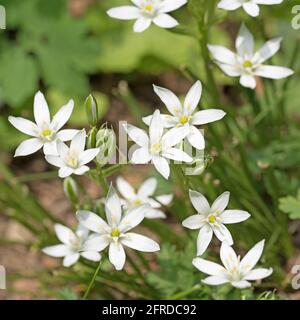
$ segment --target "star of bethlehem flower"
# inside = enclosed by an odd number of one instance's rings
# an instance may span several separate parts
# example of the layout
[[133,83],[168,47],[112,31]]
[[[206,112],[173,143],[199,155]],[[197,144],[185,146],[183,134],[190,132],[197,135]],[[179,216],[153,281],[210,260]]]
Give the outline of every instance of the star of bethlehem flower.
[[76,134],[72,140],[69,148],[66,144],[59,140],[57,142],[57,147],[58,155],[46,155],[45,158],[49,163],[55,166],[60,168],[58,174],[60,178],[64,178],[71,175],[71,174],[82,175],[88,171],[89,171],[89,167],[85,165],[93,160],[99,152],[101,150],[98,148],[94,148],[85,150],[86,138],[86,133],[84,129]]
[[124,6],[113,8],[108,10],[107,13],[110,17],[123,20],[136,20],[133,28],[135,32],[143,32],[150,26],[152,22],[158,26],[164,28],[172,28],[178,25],[178,22],[171,16],[167,13],[175,10],[181,7],[187,3],[187,0],[131,0],[134,5],[128,6]]
[[[166,106],[171,115],[160,115],[163,119],[164,127],[168,128],[185,126],[188,130],[187,139],[191,145],[197,149],[202,150],[205,148],[205,141],[201,131],[195,125],[201,125],[213,122],[222,119],[226,113],[219,109],[212,109],[197,111],[196,110],[200,100],[202,92],[202,86],[200,81],[197,81],[190,89],[184,101],[183,105],[175,94],[171,91],[165,88],[159,87],[154,85],[154,90],[155,92]],[[143,121],[148,125],[150,124],[152,116],[143,117]]]
[[15,156],[25,156],[34,153],[43,147],[44,154],[57,154],[56,141],[59,139],[63,141],[70,141],[79,130],[70,129],[60,130],[66,123],[69,119],[72,113],[74,105],[73,99],[71,100],[56,113],[51,122],[49,108],[44,96],[41,92],[36,92],[34,100],[34,116],[36,123],[20,117],[9,116],[8,120],[14,127],[23,133],[33,137],[22,142],[15,151]]
[[166,179],[168,179],[170,173],[170,169],[168,161],[170,159],[181,162],[191,162],[193,159],[186,153],[178,148],[174,147],[185,138],[188,132],[188,127],[184,126],[173,128],[164,133],[164,128],[162,119],[159,110],[156,110],[153,115],[149,127],[149,137],[144,130],[138,128],[132,125],[128,124],[123,125],[128,135],[139,147],[132,155],[131,162],[135,164],[145,164],[152,161],[157,171]]
[[157,180],[154,178],[150,178],[144,181],[136,192],[132,186],[124,179],[122,177],[118,177],[116,181],[118,191],[122,196],[121,203],[125,209],[132,209],[144,204],[150,205],[150,207],[145,210],[145,218],[153,219],[158,218],[165,218],[166,216],[164,212],[160,209],[162,205],[166,206],[169,205],[173,198],[173,195],[171,194],[162,195],[154,197],[153,196],[157,187]]
[[281,38],[275,38],[266,42],[258,51],[254,52],[254,42],[253,37],[245,25],[242,25],[236,40],[236,46],[237,54],[222,46],[216,45],[208,45],[208,48],[219,67],[227,75],[233,77],[240,77],[240,85],[253,89],[256,87],[256,81],[255,76],[257,76],[272,79],[280,79],[285,78],[293,74],[295,72],[288,68],[279,66],[265,65],[264,62],[277,53],[280,48]]
[[108,247],[109,247],[109,260],[114,266],[116,270],[122,270],[125,264],[126,256],[124,246],[143,252],[152,252],[159,251],[160,249],[159,245],[151,239],[145,236],[138,234],[129,231],[141,223],[144,218],[145,212],[148,208],[148,205],[142,205],[128,211],[122,216],[122,211],[121,202],[113,187],[111,186],[108,193],[105,204],[105,210],[107,222],[91,211],[82,210],[77,212],[77,217],[80,223],[84,225],[88,229],[98,234],[88,241],[88,247],[92,248],[96,251],[101,251]]
[[251,286],[250,281],[263,279],[271,275],[273,271],[272,268],[267,269],[265,268],[257,268],[253,269],[259,260],[262,254],[264,246],[264,239],[252,247],[242,260],[236,254],[232,247],[225,242],[222,243],[220,253],[220,257],[224,267],[216,263],[200,258],[193,259],[193,265],[199,270],[209,275],[210,276],[201,281],[209,285],[219,285],[228,283],[237,288],[243,289]]
[[232,224],[241,222],[246,220],[251,216],[248,212],[240,210],[225,210],[228,204],[230,195],[228,191],[221,194],[213,203],[211,207],[206,198],[200,193],[196,191],[190,190],[189,195],[193,206],[198,213],[189,217],[182,222],[183,226],[190,229],[200,229],[197,241],[197,255],[201,255],[205,252],[211,241],[214,234],[222,242],[227,241],[230,246],[234,243],[231,235],[225,224]]
[[238,9],[242,7],[246,13],[253,17],[257,17],[259,14],[260,10],[259,5],[268,5],[279,4],[283,2],[283,0],[221,0],[218,5],[218,8],[230,11],[233,11]]
[[58,238],[62,243],[57,245],[45,247],[42,251],[46,254],[53,257],[64,257],[63,262],[63,266],[68,267],[74,264],[79,260],[80,256],[92,261],[100,261],[101,257],[100,253],[95,250],[87,245],[87,241],[93,238],[94,234],[89,234],[89,232],[86,228],[79,224],[75,233],[70,229],[60,224],[55,224],[55,231]]

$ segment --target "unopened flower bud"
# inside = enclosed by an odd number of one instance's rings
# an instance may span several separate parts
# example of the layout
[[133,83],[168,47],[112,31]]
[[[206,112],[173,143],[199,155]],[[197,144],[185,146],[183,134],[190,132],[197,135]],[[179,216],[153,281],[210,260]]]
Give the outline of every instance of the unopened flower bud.
[[91,93],[86,99],[85,102],[85,107],[88,120],[88,121],[91,126],[95,126],[98,122],[99,118],[98,113],[98,106],[97,102],[95,98]]
[[78,187],[76,182],[72,177],[68,177],[64,179],[63,186],[64,192],[66,196],[73,204],[77,204],[78,202],[78,195],[79,197]]
[[89,132],[87,138],[87,147],[88,149],[95,148],[96,148],[96,140],[98,129],[95,127],[93,127]]
[[97,162],[102,166],[108,163],[108,162],[113,155],[115,151],[116,147],[116,136],[113,130],[113,129],[108,128],[104,127],[99,130],[96,137],[96,147],[101,149],[100,150],[100,151],[96,158]]

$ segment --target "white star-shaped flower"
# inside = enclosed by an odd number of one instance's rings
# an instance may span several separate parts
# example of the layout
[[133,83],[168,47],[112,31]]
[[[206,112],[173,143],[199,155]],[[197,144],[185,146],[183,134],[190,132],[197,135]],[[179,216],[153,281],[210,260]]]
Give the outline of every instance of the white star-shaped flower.
[[276,38],[268,41],[256,52],[254,52],[254,42],[253,37],[245,25],[242,25],[236,40],[236,46],[237,54],[222,46],[216,45],[208,45],[208,48],[216,62],[223,72],[229,76],[234,77],[240,77],[240,85],[254,89],[256,86],[256,81],[255,76],[257,76],[272,79],[280,79],[285,78],[293,74],[295,72],[289,68],[269,65],[264,65],[263,63],[275,54],[277,53],[280,48],[281,38]]
[[214,233],[215,235],[221,242],[226,241],[231,245],[233,244],[233,240],[231,234],[224,224],[229,224],[238,223],[246,220],[251,216],[248,212],[240,210],[225,210],[228,204],[230,195],[228,191],[221,194],[213,203],[211,207],[206,198],[201,193],[191,190],[190,190],[189,194],[192,204],[198,213],[189,217],[182,222],[183,226],[190,229],[200,229],[197,241],[197,255],[201,255],[205,252],[211,241]]
[[92,239],[94,235],[92,234],[89,235],[89,232],[86,228],[79,224],[75,233],[70,229],[60,224],[55,224],[55,231],[58,238],[62,243],[57,245],[47,247],[42,250],[47,255],[54,257],[64,257],[63,264],[65,267],[69,267],[77,262],[81,256],[89,260],[94,261],[98,261],[101,259],[101,255],[95,250],[91,248],[87,245],[87,240]]
[[57,112],[51,122],[49,109],[43,94],[41,92],[37,92],[34,99],[34,116],[36,123],[23,118],[10,116],[8,119],[11,124],[17,129],[22,132],[33,137],[22,142],[15,151],[15,156],[25,156],[34,153],[43,147],[44,154],[57,154],[56,142],[59,138],[62,141],[70,141],[79,130],[70,129],[60,130],[66,123],[69,119],[72,113],[74,105],[74,103],[72,99]]
[[134,189],[126,180],[119,176],[116,181],[117,186],[118,190],[124,199],[121,200],[125,209],[132,209],[141,205],[145,204],[149,204],[150,206],[145,212],[145,217],[150,219],[161,218],[165,218],[166,216],[164,212],[160,209],[162,205],[167,206],[173,200],[173,195],[171,194],[162,195],[154,197],[153,196],[157,187],[157,180],[154,178],[150,178],[143,182],[137,191],[137,193]]
[[[191,145],[197,149],[202,150],[205,148],[205,140],[200,130],[196,126],[213,122],[222,119],[226,113],[219,109],[211,109],[196,111],[196,107],[198,106],[202,92],[202,86],[200,81],[197,81],[190,89],[185,98],[183,106],[177,96],[171,91],[165,88],[154,86],[154,90],[155,92],[166,106],[171,115],[161,115],[164,121],[164,127],[168,128],[185,126],[188,130],[187,139]],[[149,126],[152,116],[142,118],[144,122]]]
[[113,8],[108,10],[107,13],[110,17],[123,20],[136,20],[133,28],[135,32],[143,32],[150,26],[152,22],[158,26],[164,28],[172,28],[178,25],[177,21],[167,13],[175,10],[186,4],[188,0],[131,0],[135,6],[124,6]]
[[144,218],[145,212],[148,208],[148,205],[142,205],[130,210],[122,217],[122,211],[121,202],[113,187],[111,186],[106,199],[105,208],[107,223],[101,217],[90,211],[81,210],[77,212],[77,218],[86,228],[98,234],[88,241],[88,247],[92,248],[96,251],[101,251],[108,247],[109,247],[109,259],[116,269],[117,270],[122,270],[125,264],[126,256],[124,246],[143,252],[154,252],[160,250],[159,245],[151,239],[145,236],[131,232],[127,232],[129,231],[141,223]]
[[64,178],[71,175],[71,174],[82,175],[88,171],[89,171],[89,167],[85,165],[96,157],[100,150],[99,148],[94,148],[85,150],[86,138],[86,133],[84,129],[76,134],[72,140],[69,148],[66,144],[59,140],[57,142],[57,147],[58,155],[46,155],[45,158],[49,163],[59,168],[59,177]]
[[193,265],[199,270],[211,276],[205,278],[202,282],[209,285],[219,285],[227,283],[231,283],[231,285],[237,288],[243,289],[251,286],[250,281],[263,279],[271,275],[273,271],[272,268],[267,269],[265,268],[257,268],[253,269],[259,260],[262,254],[264,246],[264,239],[252,247],[246,255],[240,261],[240,256],[237,256],[234,250],[225,242],[222,243],[220,253],[220,257],[224,267],[216,263],[200,258],[193,259]]
[[233,11],[242,7],[249,15],[253,17],[257,17],[259,14],[260,10],[259,5],[268,5],[279,4],[283,2],[283,0],[221,0],[218,5],[218,8],[230,11]]
[[174,147],[186,137],[188,128],[185,126],[170,129],[164,134],[164,125],[159,110],[156,110],[153,115],[149,127],[149,135],[143,130],[129,124],[125,124],[124,128],[127,132],[128,136],[140,147],[132,155],[131,162],[135,164],[145,164],[152,161],[157,171],[166,179],[168,179],[170,172],[169,164],[167,159],[170,159],[181,162],[191,162],[193,159],[188,154],[181,150]]

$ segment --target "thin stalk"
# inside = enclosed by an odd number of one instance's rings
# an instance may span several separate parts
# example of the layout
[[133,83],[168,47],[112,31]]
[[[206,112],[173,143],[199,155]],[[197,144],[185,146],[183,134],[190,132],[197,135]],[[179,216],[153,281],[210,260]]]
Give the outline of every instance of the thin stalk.
[[86,300],[87,299],[90,292],[93,286],[96,279],[98,273],[100,269],[101,263],[101,261],[100,261],[96,270],[95,271],[93,276],[83,297],[83,300]]

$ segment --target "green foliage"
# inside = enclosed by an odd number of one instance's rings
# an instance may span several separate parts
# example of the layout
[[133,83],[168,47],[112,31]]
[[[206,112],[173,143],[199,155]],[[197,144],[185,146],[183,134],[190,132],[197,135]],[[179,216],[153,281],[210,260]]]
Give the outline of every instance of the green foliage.
[[300,219],[300,189],[299,189],[296,197],[290,196],[289,196],[279,199],[279,209],[288,214],[291,219]]
[[70,96],[83,96],[89,93],[89,83],[87,75],[94,71],[98,49],[98,45],[94,38],[87,36],[88,30],[86,22],[82,19],[72,18],[66,10],[66,0],[46,2],[39,0],[23,1],[9,0],[2,3],[6,8],[7,12],[8,28],[1,36],[0,47],[0,70],[1,74],[0,85],[1,99],[13,107],[21,107],[28,98],[32,97],[39,87],[37,82],[41,79],[46,86],[52,87]]

